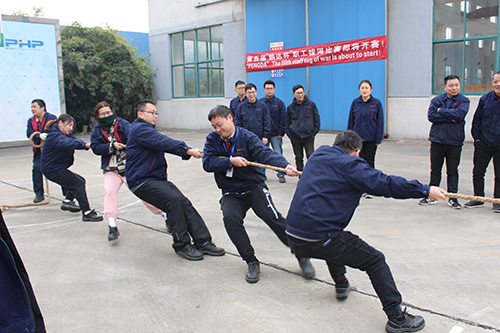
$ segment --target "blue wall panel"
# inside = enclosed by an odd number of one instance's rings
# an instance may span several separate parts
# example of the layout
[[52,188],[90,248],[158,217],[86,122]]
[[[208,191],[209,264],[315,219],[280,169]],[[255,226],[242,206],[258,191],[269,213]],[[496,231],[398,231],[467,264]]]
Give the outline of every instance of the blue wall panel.
[[135,57],[145,57],[149,63],[150,50],[149,45],[149,34],[147,33],[136,32],[124,31],[118,31],[118,34],[123,36],[127,40],[131,46],[136,48],[136,52]]
[[[374,88],[373,95],[381,100],[385,108],[385,60],[321,66],[309,67],[309,96],[317,104],[321,118],[321,129],[326,130],[346,130],[348,113],[352,100],[359,96],[358,85],[361,80],[368,79],[372,82]],[[309,0],[309,45],[314,45],[385,35],[385,0]],[[285,49],[306,46],[306,33],[305,0],[277,0],[273,1],[255,0],[246,0],[246,33],[247,53],[267,51],[271,42],[283,41]],[[288,105],[293,99],[291,88],[296,84],[301,84],[307,89],[307,72],[305,67],[301,68],[289,69],[284,70],[284,78],[276,78],[276,95]],[[262,85],[264,81],[271,78],[271,71],[261,71],[247,73],[247,80],[257,85],[259,98],[264,97]]]
[[[359,96],[358,85],[361,80],[366,79],[371,81],[374,89],[373,96],[380,99],[385,109],[385,60],[310,67],[310,97],[319,107],[321,119],[321,129],[326,130],[345,130],[347,126],[348,113],[352,100]],[[377,36],[385,34],[385,0],[360,0],[342,1],[320,0],[309,0],[309,44],[314,45]]]
[[[284,48],[291,48],[306,46],[305,13],[305,4],[304,0],[278,0],[274,1],[254,0],[246,0],[246,33],[247,53],[269,51],[271,42],[284,42]],[[251,72],[247,74],[247,81],[256,84],[258,91],[258,98],[264,97],[263,88],[263,84],[266,80],[271,79],[276,83],[276,96],[283,100],[287,106],[293,101],[292,87],[297,84],[302,84],[305,88],[306,84],[306,68],[305,68],[285,69],[283,78],[271,78],[271,71],[267,71]]]

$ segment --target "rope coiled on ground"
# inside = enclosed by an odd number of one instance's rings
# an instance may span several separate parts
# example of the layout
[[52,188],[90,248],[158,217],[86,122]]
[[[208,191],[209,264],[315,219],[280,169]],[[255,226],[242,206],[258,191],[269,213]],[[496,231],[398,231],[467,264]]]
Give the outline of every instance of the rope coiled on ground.
[[[48,181],[46,177],[44,177],[45,179],[46,199],[40,202],[36,203],[33,202],[24,204],[12,205],[0,205],[0,209],[2,212],[9,208],[19,208],[31,206],[36,206],[45,205],[49,203],[51,198],[49,188]],[[30,143],[33,147],[42,149],[44,141],[40,141],[42,142],[40,144],[36,144],[33,142],[33,138],[36,134],[40,134],[40,132],[34,132],[29,138]]]

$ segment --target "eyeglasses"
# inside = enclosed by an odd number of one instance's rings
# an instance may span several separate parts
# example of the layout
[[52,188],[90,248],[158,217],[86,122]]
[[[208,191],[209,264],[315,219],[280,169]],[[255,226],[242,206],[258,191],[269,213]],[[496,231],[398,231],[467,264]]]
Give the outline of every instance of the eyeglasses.
[[148,111],[144,110],[140,112],[142,112],[149,113],[153,115],[154,116],[158,116],[158,112],[156,111]]
[[304,95],[304,92],[295,92],[296,95]]

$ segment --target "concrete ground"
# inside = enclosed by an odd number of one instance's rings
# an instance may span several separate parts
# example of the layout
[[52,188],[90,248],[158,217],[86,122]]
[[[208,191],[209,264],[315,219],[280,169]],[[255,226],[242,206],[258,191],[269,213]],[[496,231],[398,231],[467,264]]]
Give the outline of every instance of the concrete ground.
[[[190,199],[207,223],[216,244],[225,248],[228,253],[222,257],[208,257],[198,262],[190,262],[174,254],[161,216],[153,216],[127,188],[121,188],[119,198],[119,227],[121,235],[117,242],[107,242],[107,223],[82,223],[80,214],[59,210],[62,197],[59,187],[50,182],[51,203],[42,206],[8,209],[3,214],[30,276],[49,332],[383,332],[386,319],[368,278],[363,272],[348,268],[348,278],[357,291],[351,292],[348,300],[339,303],[334,296],[334,286],[324,261],[312,260],[318,275],[313,281],[302,278],[296,260],[265,224],[249,211],[245,224],[262,265],[261,280],[253,286],[245,282],[246,267],[225,232],[218,203],[220,194],[211,175],[202,171],[201,160],[184,161],[168,154],[169,177]],[[500,214],[494,214],[489,203],[485,208],[453,210],[444,202],[428,207],[419,206],[416,200],[397,200],[378,197],[373,199],[363,199],[348,228],[385,254],[405,303],[411,313],[425,316],[427,332],[448,332],[453,328],[467,332],[500,332]],[[0,148],[0,205],[26,203],[33,199],[31,180],[31,148]],[[386,141],[378,148],[376,166],[385,172],[427,182],[429,175],[429,146],[427,142],[402,142]],[[99,158],[91,152],[78,151],[72,170],[86,177],[88,194],[92,207],[102,212],[104,190]],[[268,169],[268,185],[279,210],[285,216],[298,180],[289,178],[284,185]],[[464,145],[460,170],[460,194],[471,194],[472,144]],[[207,132],[178,131],[164,133],[201,149]],[[332,144],[335,134],[318,134],[316,145]],[[493,179],[490,165],[486,179],[486,194],[492,195]],[[293,163],[293,151],[287,138],[284,145],[285,155]]]

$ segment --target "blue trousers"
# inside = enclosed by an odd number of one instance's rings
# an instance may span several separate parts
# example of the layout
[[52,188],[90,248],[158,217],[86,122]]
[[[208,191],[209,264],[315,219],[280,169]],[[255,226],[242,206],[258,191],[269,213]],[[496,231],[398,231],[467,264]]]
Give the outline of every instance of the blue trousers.
[[33,159],[32,176],[33,190],[36,195],[43,195],[44,193],[43,182],[43,176],[41,170],[40,164],[41,160],[41,153],[40,149],[37,149],[36,153],[34,154]]
[[[278,136],[274,136],[267,139],[269,140],[267,146],[271,145],[273,150],[277,152],[281,155],[283,155],[282,142],[282,138],[279,138]],[[285,176],[285,174],[281,172],[277,172],[277,177]]]

